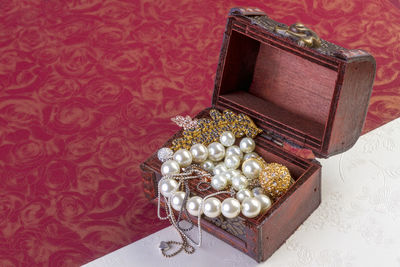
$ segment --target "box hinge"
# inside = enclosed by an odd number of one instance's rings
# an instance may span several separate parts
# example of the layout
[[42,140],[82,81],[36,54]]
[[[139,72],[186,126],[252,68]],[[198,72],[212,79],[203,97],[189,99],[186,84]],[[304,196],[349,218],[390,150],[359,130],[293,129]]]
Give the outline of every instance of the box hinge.
[[283,137],[278,134],[271,131],[264,130],[260,135],[262,138],[266,139],[283,148],[283,150],[287,151],[300,157],[306,159],[310,160],[315,159],[315,156],[312,150],[309,149],[301,146]]
[[282,147],[284,143],[285,139],[272,131],[269,131],[265,130],[259,135],[266,139]]

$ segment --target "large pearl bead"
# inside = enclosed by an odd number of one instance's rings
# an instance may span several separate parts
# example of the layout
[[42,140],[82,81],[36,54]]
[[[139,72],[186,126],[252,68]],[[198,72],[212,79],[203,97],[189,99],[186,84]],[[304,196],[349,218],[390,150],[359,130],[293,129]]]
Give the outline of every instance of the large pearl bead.
[[192,155],[188,150],[184,149],[180,149],[174,153],[173,158],[181,167],[185,167],[189,166],[192,162]]
[[212,218],[218,217],[221,213],[221,201],[218,199],[214,197],[210,197],[203,202],[203,211],[206,216]]
[[247,187],[248,185],[248,180],[245,176],[241,175],[240,175],[233,177],[231,181],[232,185],[233,188],[237,191],[238,191]]
[[178,182],[173,179],[165,179],[161,181],[160,181],[159,185],[160,191],[161,194],[166,197],[169,197],[174,193],[178,186]]
[[221,173],[212,177],[211,181],[211,185],[215,190],[220,191],[226,188],[228,183],[228,181],[225,175],[225,173]]
[[184,200],[185,196],[185,192],[179,191],[177,191],[171,195],[171,204],[172,208],[178,211],[180,211],[182,207]]
[[228,169],[237,169],[239,166],[241,162],[240,157],[236,155],[232,155],[230,156],[226,156],[224,161],[225,165]]
[[201,167],[205,170],[209,172],[212,172],[215,167],[214,163],[212,162],[213,161],[208,160],[204,161],[201,165]]
[[236,199],[240,201],[241,202],[246,198],[251,197],[253,196],[252,192],[248,189],[242,189],[238,191],[236,195]]
[[208,156],[208,151],[207,147],[202,144],[201,143],[193,145],[190,149],[190,153],[192,154],[193,162],[198,163],[200,163],[205,162]]
[[228,183],[231,183],[233,177],[240,175],[241,175],[241,172],[238,170],[231,169],[225,172],[224,173],[224,174],[228,181]]
[[224,172],[228,171],[228,170],[224,163],[222,162],[220,163],[218,163],[213,170],[213,174],[216,175],[220,174]]
[[246,153],[243,157],[243,159],[244,161],[251,158],[257,158],[260,156],[255,152],[249,152],[251,153]]
[[248,153],[252,152],[255,148],[255,141],[253,139],[246,137],[241,140],[239,145],[242,152],[247,153]]
[[252,192],[254,196],[261,195],[259,194],[264,194],[264,192],[263,188],[259,187],[256,187],[252,189]]
[[255,198],[259,200],[261,204],[261,212],[264,212],[270,208],[272,204],[272,202],[270,198],[264,194],[258,194],[260,195],[255,195]]
[[249,218],[253,218],[259,215],[259,214],[261,210],[261,203],[258,199],[254,198],[247,198],[245,199],[244,199],[241,205],[242,205],[242,210],[241,210],[243,215]]
[[225,154],[226,158],[228,156],[235,155],[239,156],[240,159],[244,158],[243,157],[243,153],[240,149],[239,146],[234,145],[229,147],[226,150],[226,156]]
[[190,214],[194,216],[199,216],[197,215],[202,214],[202,207],[201,209],[202,202],[202,198],[198,196],[194,196],[189,199],[188,199],[186,204],[186,208],[189,213]]
[[241,208],[241,204],[240,203],[237,199],[233,198],[227,198],[222,202],[221,207],[221,211],[224,217],[225,216],[227,218],[234,218],[238,216],[240,212]]
[[261,166],[258,160],[251,158],[242,163],[242,171],[244,175],[250,179],[257,179],[261,171]]
[[223,159],[225,155],[225,148],[221,143],[217,142],[212,142],[214,143],[209,144],[207,148],[208,148],[208,152],[209,154],[208,156],[210,160],[215,161],[219,161]]
[[171,175],[178,174],[180,171],[180,167],[178,163],[174,160],[168,160],[162,164],[161,168],[161,172],[163,176],[167,175]]
[[219,140],[221,144],[227,147],[232,146],[235,142],[235,137],[233,133],[229,131],[225,131],[220,135],[220,139]]

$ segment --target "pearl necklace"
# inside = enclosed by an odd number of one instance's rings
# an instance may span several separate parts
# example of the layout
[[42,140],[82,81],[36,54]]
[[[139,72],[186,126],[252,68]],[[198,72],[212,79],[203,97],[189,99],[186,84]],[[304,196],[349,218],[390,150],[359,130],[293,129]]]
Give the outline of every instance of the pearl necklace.
[[[203,214],[211,219],[222,215],[227,218],[235,218],[241,213],[244,217],[253,218],[258,216],[270,208],[273,200],[285,193],[293,181],[286,166],[276,163],[267,164],[255,151],[255,141],[251,138],[262,132],[247,115],[241,114],[236,115],[231,110],[225,110],[221,113],[213,108],[210,112],[210,119],[192,120],[189,116],[185,117],[179,116],[171,119],[184,129],[182,136],[172,141],[171,148],[161,148],[158,152],[158,157],[163,163],[161,167],[162,177],[158,184],[158,217],[163,220],[168,219],[178,232],[182,239],[182,242],[173,241],[161,242],[160,248],[164,257],[171,257],[182,251],[190,254],[194,252],[194,247],[189,244],[188,239],[196,246],[200,246],[202,241],[201,230],[201,218]],[[197,192],[204,192],[212,188],[216,191],[203,197],[198,196],[191,196],[188,181],[192,179],[199,179],[197,186]],[[191,230],[194,225],[188,215],[197,216],[198,234],[199,239],[197,244],[185,231]],[[179,225],[182,212],[184,212],[191,226],[184,229]],[[164,218],[160,213],[160,198],[164,199],[166,214]],[[174,252],[165,253],[172,244],[181,246]],[[222,201],[215,196],[222,194],[229,195]],[[248,136],[240,140],[239,145],[235,145],[236,137]],[[178,211],[178,219],[175,218],[174,211]],[[178,190],[182,187],[186,188],[185,192]]]
[[[238,145],[234,145],[236,140],[234,134],[229,131],[224,131],[219,138],[219,142],[214,142],[206,146],[199,143],[192,145],[189,150],[185,149],[179,149],[175,153],[169,148],[163,148],[158,151],[158,158],[162,161],[161,172],[163,176],[158,183],[158,204],[157,215],[162,220],[168,219],[181,236],[182,242],[173,241],[161,242],[159,247],[164,257],[171,257],[182,251],[190,254],[194,252],[194,247],[188,243],[188,239],[195,245],[200,247],[202,242],[201,219],[202,214],[210,218],[215,218],[221,215],[229,219],[236,218],[240,213],[247,218],[254,218],[268,210],[272,204],[272,200],[265,192],[275,199],[287,190],[292,179],[286,166],[276,163],[267,164],[255,151],[255,141],[248,137],[242,138]],[[198,236],[198,242],[196,242],[185,232],[193,228],[193,222],[189,220],[191,227],[184,229],[179,225],[182,211],[189,217],[187,213],[193,216],[197,216]],[[201,179],[197,186],[198,191],[207,191],[212,187],[216,192],[209,194],[203,198],[199,196],[190,196],[190,189],[187,182],[192,179]],[[162,217],[160,213],[160,201],[162,196],[164,199],[166,216]],[[180,245],[179,249],[172,253],[166,252],[171,244]],[[216,196],[221,194],[230,195],[221,202]],[[178,219],[175,218],[173,210],[179,211]],[[184,184],[185,192],[177,190]],[[207,184],[208,188],[201,188],[202,184]]]
[[[205,216],[212,218],[222,215],[227,218],[235,218],[241,213],[246,217],[253,218],[270,208],[272,202],[270,198],[263,193],[263,189],[259,187],[254,187],[251,191],[247,188],[252,180],[258,179],[262,166],[256,158],[259,157],[254,151],[255,147],[255,143],[253,139],[246,137],[241,140],[239,146],[234,145],[235,141],[235,137],[232,132],[226,131],[221,134],[218,142],[213,142],[207,147],[201,144],[195,144],[189,150],[181,149],[174,153],[166,148],[162,148],[158,153],[159,159],[164,162],[161,167],[161,172],[164,177],[169,177],[169,179],[162,179],[159,183],[159,191],[169,202],[174,210],[181,211],[184,204],[188,213],[194,216],[199,216],[204,213]],[[211,179],[211,187],[217,191],[225,190],[229,185],[234,191],[226,191],[232,194],[237,190],[236,198],[232,197],[227,198],[221,202],[218,198],[207,196],[203,199],[198,196],[192,196],[184,203],[186,197],[186,193],[178,190],[180,184],[175,179],[171,178],[180,173],[181,169],[190,166],[192,162],[200,164],[203,169],[213,173],[214,175]],[[237,169],[243,160],[241,171]]]

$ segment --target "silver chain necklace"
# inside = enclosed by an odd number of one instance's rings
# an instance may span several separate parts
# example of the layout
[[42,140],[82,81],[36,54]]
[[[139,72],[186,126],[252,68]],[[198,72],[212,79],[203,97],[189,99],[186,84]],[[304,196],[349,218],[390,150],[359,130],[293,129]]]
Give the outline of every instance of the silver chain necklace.
[[[189,180],[207,177],[211,177],[211,175],[195,168],[187,168],[184,173],[166,176],[163,176],[158,183],[158,192],[157,215],[160,220],[169,220],[172,225],[181,237],[181,242],[175,241],[161,241],[159,247],[164,257],[173,257],[183,251],[189,254],[194,253],[195,249],[188,241],[189,240],[194,246],[200,247],[202,243],[201,218],[201,214],[200,212],[197,219],[198,231],[198,243],[193,240],[186,232],[187,232],[193,229],[194,225],[188,214],[185,204],[190,194],[190,189],[188,183]],[[178,179],[178,189],[183,182],[185,189],[185,196],[180,210],[178,214],[178,218],[176,220],[171,204],[171,198],[167,198],[163,196],[165,207],[166,216],[162,217],[160,213],[161,201],[160,185],[162,181],[168,179]],[[211,197],[221,194],[230,194],[231,196],[235,193],[232,191],[220,191],[208,195],[202,199],[200,206],[202,207],[205,200]],[[205,191],[211,188],[210,183],[201,180],[197,185],[197,189],[200,191]],[[182,212],[184,212],[186,217],[190,224],[189,228],[184,228],[180,225]],[[174,252],[170,253],[166,253],[166,251],[170,250],[172,245],[176,245],[181,246]],[[207,187],[200,187],[206,183]],[[192,175],[194,173],[197,175]]]

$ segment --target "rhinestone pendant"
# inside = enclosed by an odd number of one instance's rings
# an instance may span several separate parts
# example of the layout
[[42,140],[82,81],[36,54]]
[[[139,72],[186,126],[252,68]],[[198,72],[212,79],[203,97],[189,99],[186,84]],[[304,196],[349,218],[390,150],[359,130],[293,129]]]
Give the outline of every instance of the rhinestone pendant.
[[158,153],[157,154],[158,159],[162,162],[164,162],[170,159],[172,159],[173,155],[173,151],[169,148],[164,147],[164,148],[159,149]]

